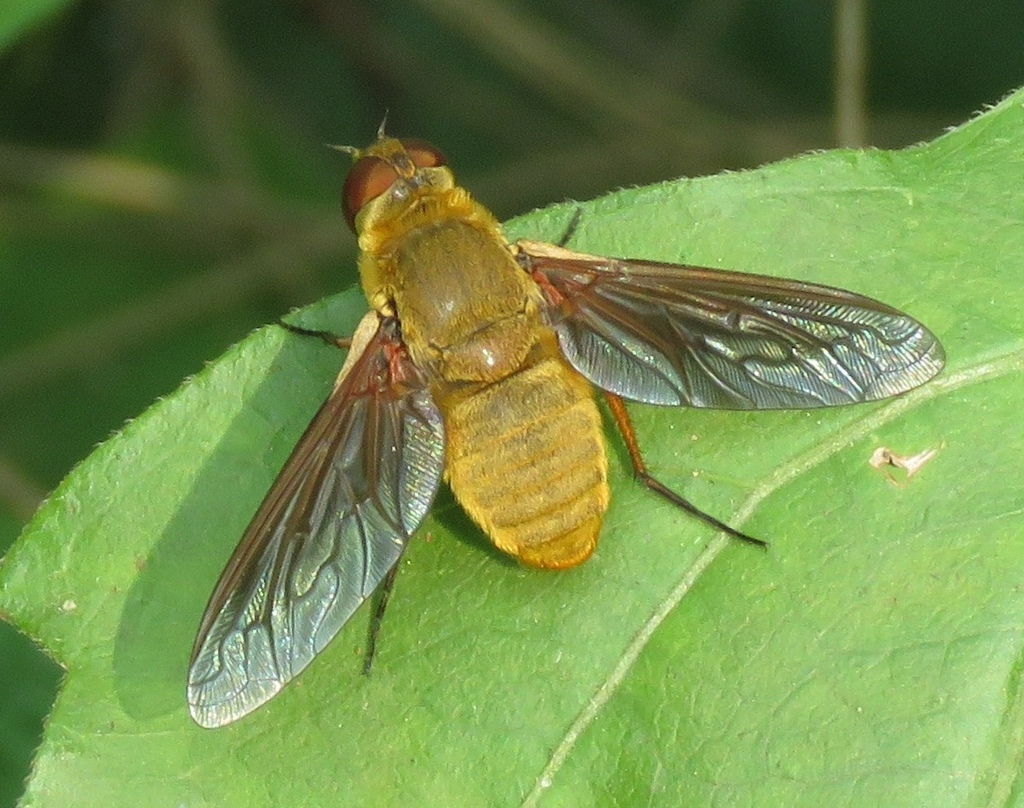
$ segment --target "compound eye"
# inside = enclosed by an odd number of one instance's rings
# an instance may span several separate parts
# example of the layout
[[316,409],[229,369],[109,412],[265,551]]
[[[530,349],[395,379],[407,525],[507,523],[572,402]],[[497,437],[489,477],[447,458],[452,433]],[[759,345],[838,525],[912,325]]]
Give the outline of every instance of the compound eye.
[[398,174],[390,163],[380,157],[366,156],[359,159],[354,163],[345,180],[342,198],[344,214],[350,229],[355,232],[355,219],[359,212],[367,203],[384,193],[398,178]]
[[447,160],[444,154],[436,147],[425,140],[413,138],[400,139],[402,146],[413,161],[417,168],[431,168],[447,165]]

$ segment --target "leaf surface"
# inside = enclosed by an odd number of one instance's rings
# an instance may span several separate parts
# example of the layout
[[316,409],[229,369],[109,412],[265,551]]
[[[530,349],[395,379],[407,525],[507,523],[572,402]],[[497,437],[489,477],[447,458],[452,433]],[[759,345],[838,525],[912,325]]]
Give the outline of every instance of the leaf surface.
[[[1019,776],[1021,713],[1018,696],[1024,614],[1024,498],[1019,479],[1024,356],[1024,204],[1024,93],[931,143],[899,152],[829,152],[808,155],[753,171],[620,191],[586,204],[570,246],[581,251],[755,271],[849,288],[907,310],[943,340],[949,364],[937,381],[898,399],[873,405],[808,412],[726,413],[632,407],[650,468],[703,508],[771,544],[768,554],[727,542],[630,482],[624,450],[611,442],[613,501],[596,555],[585,565],[562,574],[523,570],[499,556],[445,492],[403,561],[372,678],[359,674],[369,614],[364,608],[296,683],[249,719],[213,732],[192,725],[184,703],[185,670],[195,628],[211,588],[250,516],[334,379],[343,354],[270,325],[256,332],[112,437],[71,473],[31,523],[0,567],[0,609],[66,666],[68,672],[24,799],[26,805],[517,805],[968,805],[1007,802]],[[301,313],[302,324],[349,332],[366,306],[354,289]],[[924,470],[898,487],[868,461],[879,445],[901,454],[940,449]],[[575,206],[558,205],[515,220],[509,236],[558,240]]]

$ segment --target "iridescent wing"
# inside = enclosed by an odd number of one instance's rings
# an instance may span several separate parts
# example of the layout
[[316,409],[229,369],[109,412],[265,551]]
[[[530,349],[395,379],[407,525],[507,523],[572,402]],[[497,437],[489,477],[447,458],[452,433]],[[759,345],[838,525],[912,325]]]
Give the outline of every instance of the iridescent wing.
[[395,321],[370,313],[361,323],[335,388],[309,425],[254,517],[217,584],[200,625],[189,668],[187,696],[192,717],[202,726],[215,727],[234,721],[267,701],[312,661],[400,559],[406,544],[429,510],[442,476],[445,432],[439,411],[430,397],[425,379],[407,355]]
[[728,409],[769,409],[832,406],[887,398],[923,384],[942,368],[945,355],[936,337],[912,317],[870,298],[826,286],[714,269],[590,256],[535,242],[519,242],[516,248],[520,265],[535,278],[547,300],[546,320],[556,330],[562,351],[573,366],[596,386],[626,399],[655,404]]

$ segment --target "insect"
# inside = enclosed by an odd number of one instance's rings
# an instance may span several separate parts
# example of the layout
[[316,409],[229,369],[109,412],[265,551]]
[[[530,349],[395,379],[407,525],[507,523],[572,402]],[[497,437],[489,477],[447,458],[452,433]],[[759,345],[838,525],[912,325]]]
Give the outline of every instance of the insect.
[[507,243],[494,216],[459,187],[441,152],[423,141],[387,137],[381,128],[374,144],[357,151],[343,190],[346,219],[359,238],[361,282],[371,308],[356,330],[338,379],[256,513],[214,590],[200,624],[189,667],[187,697],[194,721],[208,728],[227,724],[258,708],[305,668],[394,569],[445,478],[458,501],[496,546],[528,566],[555,570],[579,565],[592,554],[609,500],[604,435],[594,390],[603,393],[627,443],[637,475],[646,485],[710,524],[740,539],[760,543],[701,511],[646,472],[622,399],[660,405],[748,410],[842,405],[886,398],[923,384],[942,368],[941,344],[921,323],[887,305],[847,291],[802,282],[687,266],[593,256],[538,242]]

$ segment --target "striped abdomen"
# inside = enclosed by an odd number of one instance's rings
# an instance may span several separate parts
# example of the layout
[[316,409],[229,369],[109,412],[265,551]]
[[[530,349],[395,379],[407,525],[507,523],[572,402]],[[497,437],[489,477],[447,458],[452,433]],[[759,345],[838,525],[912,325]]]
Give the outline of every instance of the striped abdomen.
[[565,568],[579,564],[592,553],[608,503],[607,467],[600,416],[589,385],[564,363],[552,336],[536,346],[539,350],[523,368],[508,377],[464,395],[441,396],[447,434],[446,476],[458,501],[500,549],[528,565],[546,568]]

